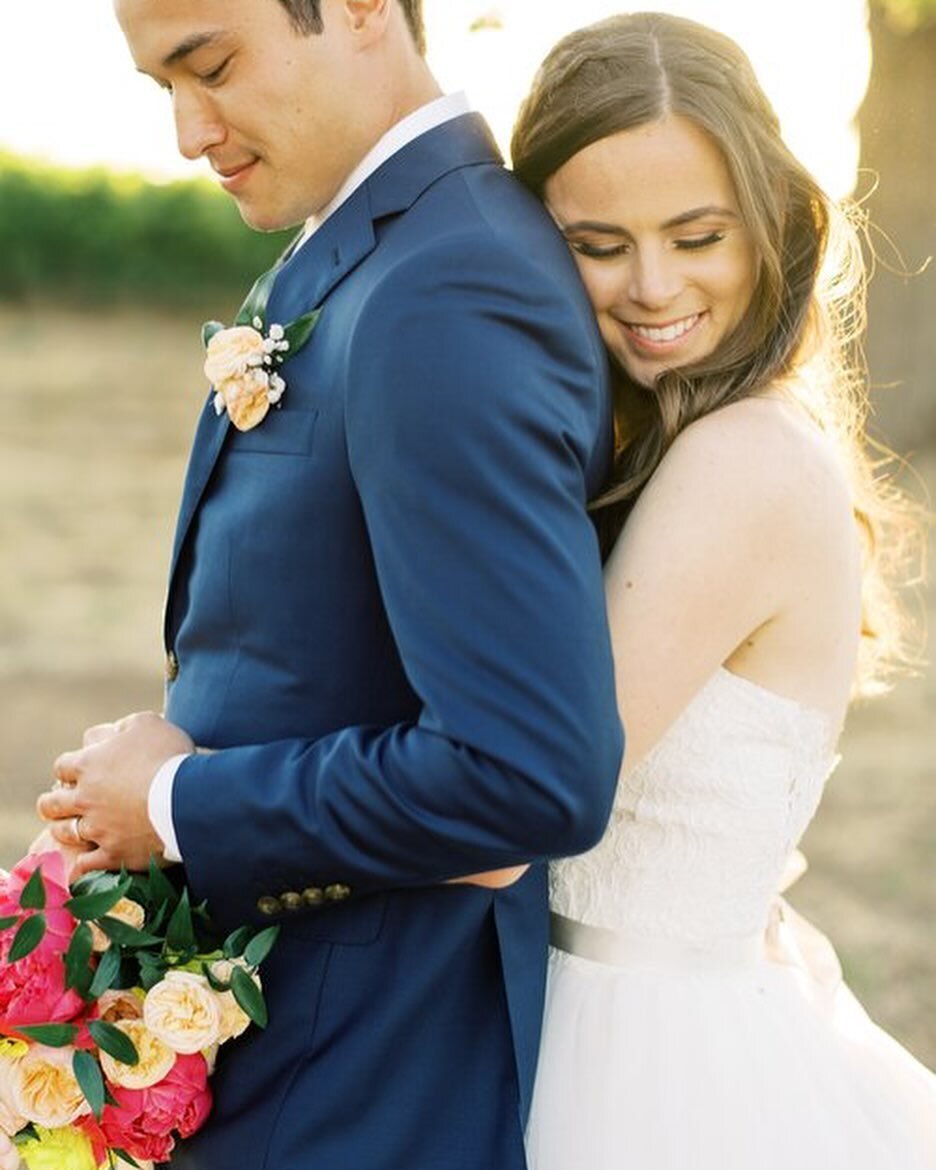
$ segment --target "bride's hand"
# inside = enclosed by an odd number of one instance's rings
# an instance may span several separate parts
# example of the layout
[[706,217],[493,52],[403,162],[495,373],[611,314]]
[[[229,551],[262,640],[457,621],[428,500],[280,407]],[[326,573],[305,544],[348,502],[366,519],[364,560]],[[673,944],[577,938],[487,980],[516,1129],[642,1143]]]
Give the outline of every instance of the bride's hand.
[[501,889],[511,886],[525,874],[529,867],[527,864],[518,866],[483,872],[452,879],[447,884],[468,884],[484,888]]
[[[53,836],[50,829],[46,828],[41,831],[31,844],[28,850],[28,854],[38,854],[48,852],[56,852],[62,855],[66,864],[66,870],[69,881],[76,862],[81,855],[96,847],[92,844],[70,845],[64,844]],[[0,1170],[4,1169],[0,1165]]]

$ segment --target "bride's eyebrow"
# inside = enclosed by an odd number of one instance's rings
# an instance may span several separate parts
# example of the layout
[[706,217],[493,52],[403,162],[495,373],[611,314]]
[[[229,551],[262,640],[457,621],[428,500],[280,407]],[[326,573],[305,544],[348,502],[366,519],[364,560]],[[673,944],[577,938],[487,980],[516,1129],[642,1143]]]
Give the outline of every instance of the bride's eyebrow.
[[[690,209],[667,220],[659,226],[664,230],[681,226],[709,216],[737,220],[741,217],[731,209],[712,204]],[[627,229],[620,225],[596,220],[580,220],[565,224],[560,223],[557,218],[557,225],[563,233],[590,232],[616,236],[629,236]]]

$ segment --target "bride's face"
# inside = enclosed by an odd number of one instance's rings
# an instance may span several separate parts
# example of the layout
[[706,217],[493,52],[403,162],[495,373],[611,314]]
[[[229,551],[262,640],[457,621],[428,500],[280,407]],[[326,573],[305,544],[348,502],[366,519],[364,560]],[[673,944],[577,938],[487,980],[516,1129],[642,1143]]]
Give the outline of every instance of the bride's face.
[[598,140],[572,157],[546,182],[545,195],[548,207],[572,249],[610,353],[635,381],[649,388],[663,370],[685,366],[709,355],[742,319],[754,293],[758,266],[754,246],[741,214],[731,178],[721,152],[707,134],[680,116],[666,118]]

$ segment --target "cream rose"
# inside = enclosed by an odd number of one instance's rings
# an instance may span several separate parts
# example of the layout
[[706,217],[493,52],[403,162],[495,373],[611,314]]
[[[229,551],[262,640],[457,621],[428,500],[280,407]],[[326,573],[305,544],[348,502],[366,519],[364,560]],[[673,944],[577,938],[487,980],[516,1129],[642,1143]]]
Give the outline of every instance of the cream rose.
[[250,430],[262,420],[270,409],[270,377],[264,369],[254,368],[239,376],[230,378],[216,384],[216,391],[236,428],[242,431]]
[[[221,1011],[221,1022],[218,1043],[223,1043],[241,1035],[250,1024],[250,1019],[237,1002],[231,991],[214,992]],[[246,964],[238,961],[218,960],[211,964],[211,974],[221,982],[229,983],[235,965],[246,969]],[[257,986],[261,986],[259,976],[253,973],[252,977]]]
[[16,1147],[5,1133],[0,1132],[0,1170],[19,1170],[22,1164],[19,1154]]
[[177,1054],[151,1032],[142,1019],[121,1019],[114,1025],[129,1037],[136,1047],[139,1058],[137,1065],[130,1065],[119,1061],[104,1051],[100,1052],[101,1067],[107,1080],[117,1086],[136,1090],[148,1088],[163,1080],[175,1064]]
[[143,995],[131,990],[108,990],[101,995],[97,1002],[99,1017],[109,1023],[117,1023],[124,1020],[137,1020],[142,1018],[143,1011],[142,1007]]
[[51,1130],[69,1125],[80,1116],[91,1111],[72,1070],[73,1047],[53,1048],[36,1045],[14,1065],[12,1084],[13,1107],[34,1124]]
[[[145,921],[145,909],[133,900],[126,898],[121,898],[105,916],[114,919],[139,930],[143,928]],[[111,946],[111,941],[103,931],[94,923],[89,923],[91,928],[93,951],[100,953],[107,950]]]
[[144,1001],[143,1018],[151,1032],[177,1053],[192,1054],[209,1048],[218,1041],[221,1025],[221,1010],[216,997],[204,976],[190,972],[171,971],[148,992]]
[[23,1055],[28,1049],[24,1043],[20,1047],[13,1041],[4,1043],[5,1050],[0,1050],[0,1135],[13,1136],[27,1124],[27,1118],[17,1109],[14,1088],[17,1078],[16,1067]]
[[222,382],[242,376],[252,367],[261,365],[266,354],[263,337],[260,332],[250,326],[234,326],[215,333],[208,343],[204,371],[209,381],[219,389]]

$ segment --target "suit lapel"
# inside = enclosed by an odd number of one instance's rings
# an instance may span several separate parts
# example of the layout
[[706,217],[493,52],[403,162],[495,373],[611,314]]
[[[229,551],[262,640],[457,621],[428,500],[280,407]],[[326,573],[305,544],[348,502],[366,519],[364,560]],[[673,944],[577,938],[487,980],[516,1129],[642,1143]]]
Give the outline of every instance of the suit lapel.
[[[382,218],[405,211],[437,179],[457,168],[500,161],[498,150],[482,117],[468,113],[429,131],[398,151],[358,188],[301,247],[286,251],[267,305],[266,323],[286,324],[322,304],[339,282],[363,261],[376,245],[375,223]],[[175,575],[185,539],[231,427],[227,416],[216,416],[210,394],[198,424],[185,481],[173,549],[166,612],[167,646],[171,631],[171,605]],[[288,365],[283,372],[288,382]]]

